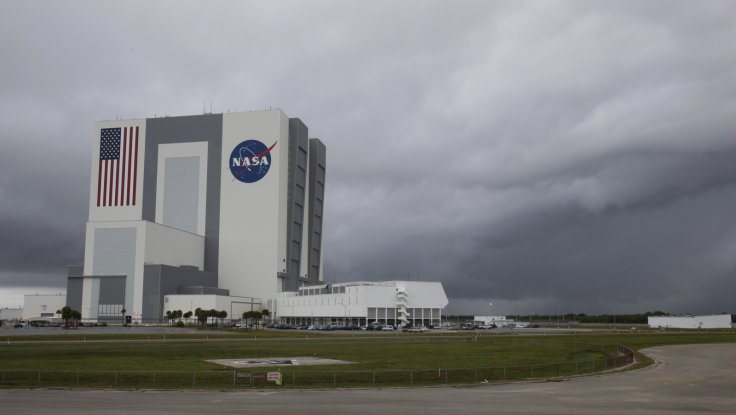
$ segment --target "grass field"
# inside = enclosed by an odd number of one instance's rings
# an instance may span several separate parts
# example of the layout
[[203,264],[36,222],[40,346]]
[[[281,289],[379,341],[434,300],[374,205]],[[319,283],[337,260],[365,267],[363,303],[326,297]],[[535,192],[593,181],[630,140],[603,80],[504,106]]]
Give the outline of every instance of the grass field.
[[[344,386],[372,384],[431,384],[438,381],[449,383],[469,383],[486,378],[506,380],[582,373],[602,369],[601,363],[589,363],[617,356],[616,345],[623,344],[634,350],[658,345],[726,342],[736,343],[736,333],[691,332],[658,334],[608,334],[521,336],[462,333],[398,334],[391,335],[306,333],[302,332],[266,331],[255,333],[154,335],[100,334],[94,335],[66,333],[62,335],[0,338],[2,386],[47,385],[52,372],[59,378],[53,384],[68,385],[146,387],[191,385],[220,387],[245,381],[250,385],[262,381],[268,368],[255,371],[240,370],[237,374],[245,379],[234,379],[236,371],[204,361],[208,359],[228,359],[313,356],[350,361],[351,365],[329,366],[297,366],[279,369],[297,386],[328,384]],[[85,381],[86,372],[99,372]],[[13,373],[20,376],[15,382],[10,378]]]

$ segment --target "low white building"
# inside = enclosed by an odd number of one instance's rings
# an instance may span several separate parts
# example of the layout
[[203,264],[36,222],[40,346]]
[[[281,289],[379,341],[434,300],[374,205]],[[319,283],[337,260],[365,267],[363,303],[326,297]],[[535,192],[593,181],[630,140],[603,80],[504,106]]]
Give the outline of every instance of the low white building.
[[0,322],[5,322],[21,320],[23,316],[23,308],[5,308],[0,308]]
[[297,292],[282,292],[274,303],[273,315],[280,321],[287,324],[324,325],[331,324],[364,326],[374,324],[386,324],[396,326],[415,325],[432,325],[439,326],[443,310],[449,302],[440,282],[394,281],[382,282],[352,282],[301,287]]
[[683,315],[661,316],[652,316],[648,317],[648,324],[650,328],[675,328],[698,329],[723,328],[731,328],[731,314],[720,314],[718,315]]
[[489,325],[494,324],[500,327],[507,324],[515,322],[512,320],[507,320],[506,316],[474,316],[474,325]]
[[33,295],[24,295],[23,319],[26,320],[58,318],[62,317],[57,312],[66,306],[66,294],[35,294]]

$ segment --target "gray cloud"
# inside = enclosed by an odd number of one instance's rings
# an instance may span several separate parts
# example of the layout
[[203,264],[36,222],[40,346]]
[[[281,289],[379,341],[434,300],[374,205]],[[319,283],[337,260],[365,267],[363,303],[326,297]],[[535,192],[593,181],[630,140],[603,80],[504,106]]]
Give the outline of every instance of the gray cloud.
[[328,280],[406,278],[443,281],[451,300],[449,311],[485,312],[491,300],[506,312],[548,312],[572,307],[583,312],[666,310],[676,312],[730,311],[736,264],[736,230],[728,215],[736,206],[735,128],[736,100],[734,5],[726,1],[693,5],[682,2],[441,2],[278,2],[222,2],[211,8],[192,1],[103,3],[78,1],[61,4],[12,4],[0,17],[0,45],[4,58],[0,79],[0,286],[64,286],[64,266],[81,261],[89,186],[91,125],[95,120],[199,113],[203,107],[221,111],[277,107],[303,119],[328,146],[325,265]]

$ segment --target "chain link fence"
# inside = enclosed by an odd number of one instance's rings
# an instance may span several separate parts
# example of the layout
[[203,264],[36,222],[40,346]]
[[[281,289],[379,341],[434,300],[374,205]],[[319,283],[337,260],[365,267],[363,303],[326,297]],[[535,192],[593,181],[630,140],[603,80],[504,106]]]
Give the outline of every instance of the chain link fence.
[[107,371],[33,370],[0,370],[0,387],[34,387],[164,389],[210,388],[219,389],[260,388],[333,388],[406,386],[463,385],[483,383],[497,383],[546,378],[567,377],[594,373],[615,369],[633,363],[634,352],[623,345],[594,345],[576,342],[560,342],[540,340],[496,339],[485,338],[481,341],[490,341],[496,343],[522,343],[550,347],[570,348],[576,351],[599,351],[610,356],[605,358],[555,363],[465,368],[447,368],[404,370],[309,370],[286,368],[280,369],[282,385],[277,387],[274,382],[267,380],[267,371],[257,370],[183,371]]

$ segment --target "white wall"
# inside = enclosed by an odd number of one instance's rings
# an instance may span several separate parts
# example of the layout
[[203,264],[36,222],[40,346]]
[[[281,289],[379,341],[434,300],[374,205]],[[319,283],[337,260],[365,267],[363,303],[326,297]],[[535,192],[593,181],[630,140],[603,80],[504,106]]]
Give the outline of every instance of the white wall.
[[[143,300],[143,270],[146,263],[162,264],[174,266],[191,265],[203,270],[204,258],[204,237],[146,221],[110,221],[108,222],[87,222],[87,228],[85,252],[84,275],[126,275],[126,296],[125,303],[126,313],[137,319],[141,317]],[[131,259],[133,263],[104,264],[100,266],[98,257],[95,253],[95,239],[96,231],[101,229],[120,230],[124,232],[134,231],[134,254]],[[94,278],[85,278],[83,283],[82,310],[82,318],[97,318],[96,304],[99,291],[99,282]]]
[[704,329],[713,328],[731,328],[731,314],[723,314],[721,315],[665,316],[652,316],[648,317],[648,323],[650,327],[655,328],[663,327],[696,329],[700,328]]
[[[95,122],[92,134],[91,175],[90,187],[89,214],[89,221],[128,220],[140,220],[142,216],[142,199],[145,152],[146,119],[115,121]],[[100,141],[101,129],[106,128],[126,128],[138,128],[138,144],[136,182],[135,180],[136,201],[135,205],[127,206],[97,206],[99,161],[100,155]],[[120,175],[127,174],[127,165],[121,166]],[[131,161],[131,178],[136,165]],[[131,204],[133,193],[131,188]]]
[[23,318],[23,308],[0,308],[0,320],[17,320]]
[[345,286],[347,292],[338,294],[307,295],[299,296],[294,293],[280,293],[277,311],[279,316],[320,317],[366,317],[368,307],[383,308],[397,308],[397,288],[404,288],[407,295],[407,301],[403,303],[409,308],[436,308],[443,309],[448,302],[441,283],[435,282],[421,282],[394,281],[370,285],[336,284],[332,287]]
[[194,266],[201,270],[204,268],[204,237],[162,225],[144,221],[145,243],[145,254],[144,259],[145,263],[162,264],[174,266],[189,265]]
[[[223,114],[223,138],[221,162],[222,166],[221,186],[219,260],[218,270],[219,287],[229,289],[231,294],[238,296],[258,297],[265,301],[274,297],[279,290],[277,272],[284,272],[286,267],[287,186],[288,174],[288,118],[279,110],[255,112]],[[268,147],[278,141],[271,153],[271,166],[265,177],[254,183],[244,183],[234,179],[229,169],[231,152],[239,143],[250,139],[259,140]]]
[[[140,312],[141,308],[135,308],[134,299],[136,290],[142,290],[144,246],[144,237],[142,229],[142,221],[121,221],[95,222],[89,221],[86,227],[84,275],[126,275],[125,307],[128,313]],[[82,308],[80,311],[83,319],[96,319],[99,290],[99,280],[95,278],[85,278],[83,282]],[[107,251],[112,248],[112,241],[107,236],[105,241],[97,245],[96,240],[99,229],[119,233],[120,255],[98,255],[95,251],[101,249]],[[128,252],[129,243],[133,245]],[[127,236],[132,233],[132,240]]]
[[27,320],[41,317],[43,313],[53,313],[55,316],[47,316],[44,318],[61,317],[55,313],[66,305],[66,295],[60,294],[56,294],[54,295],[24,295],[24,303],[22,316],[24,320]]

